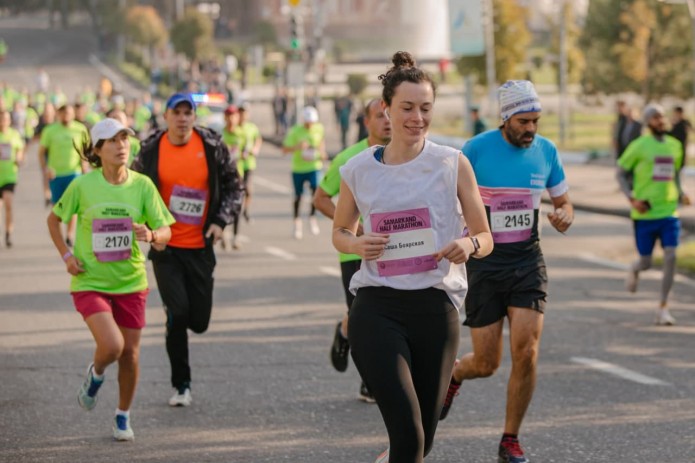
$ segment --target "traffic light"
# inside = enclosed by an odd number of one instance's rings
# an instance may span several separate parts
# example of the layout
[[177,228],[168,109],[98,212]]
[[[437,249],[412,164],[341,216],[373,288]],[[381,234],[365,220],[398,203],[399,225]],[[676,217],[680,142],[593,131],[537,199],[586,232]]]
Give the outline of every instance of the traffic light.
[[301,44],[303,36],[303,30],[301,16],[294,13],[290,17],[290,48],[293,50],[298,50],[301,48]]

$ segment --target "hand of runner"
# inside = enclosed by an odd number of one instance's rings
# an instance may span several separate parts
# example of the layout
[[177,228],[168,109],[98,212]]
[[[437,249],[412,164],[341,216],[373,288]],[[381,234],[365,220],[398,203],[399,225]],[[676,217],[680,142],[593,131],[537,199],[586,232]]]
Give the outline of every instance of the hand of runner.
[[640,213],[645,213],[650,210],[650,206],[648,202],[643,200],[635,199],[634,198],[629,200],[632,207],[638,211]]
[[213,239],[213,244],[215,244],[222,238],[223,234],[223,230],[221,227],[216,224],[211,224],[207,231],[204,238],[209,239],[211,236]]
[[65,261],[67,270],[71,275],[76,276],[81,273],[85,272],[84,267],[83,269],[82,264],[74,255],[70,255]]
[[438,262],[445,258],[454,264],[461,264],[467,262],[469,259],[470,254],[466,247],[466,243],[471,241],[467,239],[459,239],[453,241],[448,244],[437,253],[434,256]]
[[356,238],[354,245],[353,244],[354,253],[360,255],[365,260],[373,260],[377,259],[383,255],[385,246],[389,241],[389,234],[367,233]]
[[680,200],[681,204],[685,206],[689,206],[692,205],[692,202],[690,198],[687,194],[683,193],[681,196]]
[[547,216],[552,226],[559,232],[563,233],[569,228],[572,223],[572,219],[570,215],[562,208],[556,208],[554,212],[548,213]]
[[151,237],[149,229],[146,225],[142,224],[133,223],[133,228],[135,232],[135,238],[137,241],[150,242]]

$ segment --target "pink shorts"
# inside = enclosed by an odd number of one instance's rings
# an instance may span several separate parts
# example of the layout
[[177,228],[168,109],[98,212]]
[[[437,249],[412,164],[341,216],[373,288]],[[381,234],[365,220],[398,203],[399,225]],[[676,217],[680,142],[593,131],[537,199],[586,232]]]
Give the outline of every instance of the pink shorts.
[[118,326],[131,329],[142,329],[145,325],[145,310],[147,297],[149,289],[137,292],[124,294],[113,294],[94,291],[80,291],[71,293],[73,298],[74,304],[78,312],[86,319],[93,314],[101,312],[107,312],[112,313],[114,320]]

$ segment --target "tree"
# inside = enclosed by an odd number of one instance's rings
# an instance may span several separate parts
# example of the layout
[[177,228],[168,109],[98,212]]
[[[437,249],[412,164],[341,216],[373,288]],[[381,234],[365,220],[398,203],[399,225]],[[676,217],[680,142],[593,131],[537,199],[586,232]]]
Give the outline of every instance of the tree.
[[691,47],[689,19],[682,5],[673,5],[652,0],[592,0],[589,7],[586,24],[582,36],[581,43],[586,52],[587,62],[592,64],[585,69],[582,83],[585,93],[603,93],[638,92],[647,100],[672,95],[683,98],[692,94]]
[[171,42],[176,52],[184,54],[190,61],[197,61],[202,58],[212,55],[214,51],[213,31],[214,27],[210,18],[199,12],[194,8],[188,8],[185,13],[184,18],[174,24],[170,32]]
[[[495,68],[498,81],[503,82],[510,79],[524,77],[525,73],[521,67],[526,61],[526,52],[531,40],[531,35],[526,25],[527,9],[519,5],[516,0],[493,0],[494,16],[493,14],[495,50]],[[478,76],[478,81],[483,84],[487,83],[485,68],[485,56],[465,57],[460,58],[457,63],[457,68],[462,75],[472,74]]]
[[168,32],[163,21],[155,9],[150,6],[134,6],[127,11],[125,23],[126,33],[128,38],[137,44],[145,48],[150,58],[154,56],[154,52],[156,48],[160,48],[166,44],[168,39]]

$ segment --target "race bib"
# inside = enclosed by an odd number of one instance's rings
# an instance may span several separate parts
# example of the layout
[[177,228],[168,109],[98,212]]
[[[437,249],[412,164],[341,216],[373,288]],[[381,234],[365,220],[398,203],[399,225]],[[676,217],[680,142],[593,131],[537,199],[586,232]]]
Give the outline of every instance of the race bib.
[[229,148],[230,156],[232,160],[237,160],[239,155],[239,147],[236,145],[229,145],[228,148]]
[[207,197],[207,191],[182,186],[178,185],[174,185],[169,202],[169,209],[178,222],[196,225],[202,225]]
[[302,150],[302,160],[310,162],[316,160],[317,154],[317,149],[315,148],[309,148]]
[[12,159],[12,146],[9,144],[4,143],[0,143],[0,161],[11,161]]
[[490,218],[492,235],[494,243],[509,243],[525,241],[531,238],[534,218],[534,209],[532,196],[529,194],[515,194],[513,195],[503,195],[495,196],[491,199],[490,206]]
[[133,238],[132,229],[132,218],[120,218],[118,219],[94,219],[92,222],[92,247],[98,261],[103,262],[111,262],[129,259],[131,255]]
[[385,249],[384,255],[376,261],[379,276],[391,276],[411,274],[429,271],[437,268],[437,262],[434,256],[436,251],[434,230],[432,229],[429,211],[427,208],[422,208],[403,211],[384,213],[375,213],[370,215],[371,225],[373,232],[390,234],[390,240]]
[[653,181],[670,181],[674,179],[675,170],[674,161],[672,157],[656,157],[654,161],[653,171],[652,178]]

